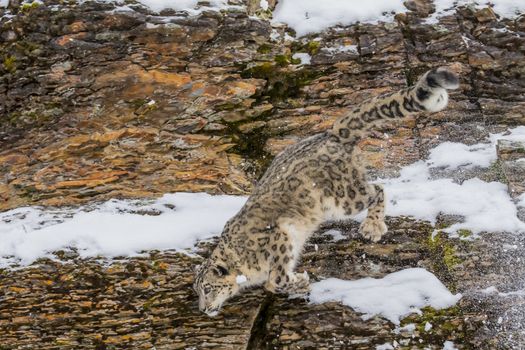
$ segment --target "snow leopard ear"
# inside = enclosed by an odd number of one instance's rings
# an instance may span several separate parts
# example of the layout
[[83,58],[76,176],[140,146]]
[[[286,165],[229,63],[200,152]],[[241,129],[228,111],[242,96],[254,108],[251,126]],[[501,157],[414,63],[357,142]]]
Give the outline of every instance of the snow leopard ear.
[[221,277],[229,274],[228,270],[224,267],[220,265],[217,265],[213,267],[213,271],[215,275]]

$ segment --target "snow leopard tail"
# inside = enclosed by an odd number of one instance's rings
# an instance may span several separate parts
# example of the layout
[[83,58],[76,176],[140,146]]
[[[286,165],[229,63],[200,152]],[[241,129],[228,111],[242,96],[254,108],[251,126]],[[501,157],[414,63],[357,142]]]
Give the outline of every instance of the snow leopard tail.
[[448,101],[448,95],[447,90],[457,89],[459,86],[459,81],[457,75],[444,67],[440,67],[427,71],[418,81],[415,86],[403,89],[397,92],[378,96],[363,102],[357,106],[348,114],[336,120],[331,131],[337,137],[339,141],[349,145],[355,144],[369,132],[385,121],[403,118],[415,113],[423,111],[432,112],[436,112],[446,108]]

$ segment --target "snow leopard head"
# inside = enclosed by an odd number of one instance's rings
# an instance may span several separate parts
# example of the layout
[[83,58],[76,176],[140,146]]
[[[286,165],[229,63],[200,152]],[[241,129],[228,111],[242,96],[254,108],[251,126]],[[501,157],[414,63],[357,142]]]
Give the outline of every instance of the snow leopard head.
[[224,262],[215,262],[208,260],[197,268],[196,275],[193,287],[199,297],[199,310],[210,316],[214,316],[217,315],[223,303],[234,295],[239,291],[239,286],[236,280],[236,276],[230,272],[227,266]]

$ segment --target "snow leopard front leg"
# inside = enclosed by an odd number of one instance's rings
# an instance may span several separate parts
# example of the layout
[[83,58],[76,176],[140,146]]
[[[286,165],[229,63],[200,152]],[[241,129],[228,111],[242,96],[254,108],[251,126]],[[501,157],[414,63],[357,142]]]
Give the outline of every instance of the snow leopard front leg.
[[304,242],[308,236],[308,232],[291,234],[281,229],[277,229],[272,240],[269,245],[271,257],[268,279],[265,285],[265,289],[273,293],[279,293],[291,295],[306,295],[309,291],[309,276],[305,273],[298,273],[294,272],[295,267],[303,247]]

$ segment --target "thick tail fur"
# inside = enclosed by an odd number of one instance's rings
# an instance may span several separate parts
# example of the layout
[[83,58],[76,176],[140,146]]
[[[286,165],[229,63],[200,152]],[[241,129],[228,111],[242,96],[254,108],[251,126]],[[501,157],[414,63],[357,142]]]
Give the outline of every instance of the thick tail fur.
[[370,131],[374,129],[380,124],[389,120],[403,118],[415,113],[423,111],[432,112],[436,112],[446,108],[448,101],[448,95],[447,90],[457,89],[459,86],[459,81],[456,75],[446,68],[440,67],[426,72],[413,87],[407,88],[397,92],[376,97],[366,101],[357,106],[347,115],[337,120],[334,124],[331,132],[344,142],[356,143],[361,139]]

